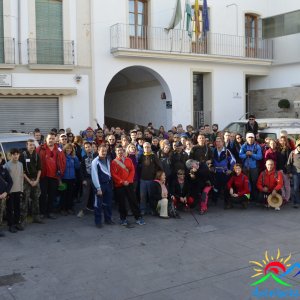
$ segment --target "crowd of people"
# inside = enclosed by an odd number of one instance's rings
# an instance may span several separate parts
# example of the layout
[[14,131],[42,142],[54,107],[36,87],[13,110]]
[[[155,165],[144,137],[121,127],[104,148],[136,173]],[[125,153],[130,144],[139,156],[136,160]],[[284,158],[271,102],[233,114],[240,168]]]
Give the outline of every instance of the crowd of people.
[[[180,218],[180,211],[198,210],[201,215],[208,212],[208,204],[215,205],[221,200],[226,210],[235,207],[247,208],[249,203],[255,203],[264,207],[272,207],[278,210],[292,199],[293,207],[298,208],[300,201],[299,191],[300,171],[300,141],[295,142],[287,137],[287,132],[283,130],[278,140],[267,138],[263,141],[259,141],[255,116],[250,115],[246,135],[234,132],[220,132],[217,124],[205,125],[196,131],[190,124],[184,129],[182,125],[174,126],[166,132],[162,126],[156,131],[150,123],[144,131],[137,127],[127,132],[118,127],[114,128],[100,127],[98,123],[96,129],[89,127],[78,135],[74,135],[70,129],[53,129],[44,137],[38,128],[33,131],[35,139],[28,139],[25,150],[10,149],[10,159],[6,164],[0,156],[0,226],[4,215],[7,221],[8,229],[11,233],[24,230],[28,222],[28,213],[32,216],[32,223],[42,224],[48,219],[55,219],[58,213],[64,216],[75,215],[82,217],[89,211],[93,211],[95,224],[99,229],[104,225],[115,225],[112,213],[113,202],[118,208],[120,225],[129,226],[128,215],[132,215],[138,225],[145,225],[144,215],[151,215],[166,219],[170,217]],[[4,231],[0,229],[0,236],[5,236]]]

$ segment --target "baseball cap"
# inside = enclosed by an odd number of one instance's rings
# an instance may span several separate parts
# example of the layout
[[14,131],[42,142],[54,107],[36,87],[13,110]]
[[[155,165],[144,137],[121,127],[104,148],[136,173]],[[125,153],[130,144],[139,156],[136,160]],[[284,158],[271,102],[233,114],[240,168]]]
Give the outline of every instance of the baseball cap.
[[253,137],[254,138],[255,137],[253,133],[250,132],[246,134],[246,138]]

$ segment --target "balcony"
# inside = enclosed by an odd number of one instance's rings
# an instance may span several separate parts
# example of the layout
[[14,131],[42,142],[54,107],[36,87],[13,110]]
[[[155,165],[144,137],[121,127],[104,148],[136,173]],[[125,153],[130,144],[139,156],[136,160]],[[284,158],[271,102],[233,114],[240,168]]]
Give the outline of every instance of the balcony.
[[28,42],[28,61],[29,65],[34,67],[35,65],[44,66],[55,66],[69,67],[73,68],[75,62],[74,59],[74,41],[59,40],[45,39],[28,39],[27,44]]
[[1,68],[3,67],[5,68],[4,64],[5,65],[14,65],[15,63],[15,39],[13,38],[8,38],[0,37],[0,64],[2,65]]
[[169,31],[163,28],[145,26],[127,25],[118,23],[110,27],[111,49],[111,53],[115,56],[125,56],[163,58],[186,60],[217,61],[226,61],[247,63],[270,64],[273,57],[273,47],[272,40],[265,40],[257,38],[249,38],[241,36],[213,33],[208,32],[206,36],[200,36],[197,40],[194,33],[192,37],[189,36],[187,31],[174,29]]

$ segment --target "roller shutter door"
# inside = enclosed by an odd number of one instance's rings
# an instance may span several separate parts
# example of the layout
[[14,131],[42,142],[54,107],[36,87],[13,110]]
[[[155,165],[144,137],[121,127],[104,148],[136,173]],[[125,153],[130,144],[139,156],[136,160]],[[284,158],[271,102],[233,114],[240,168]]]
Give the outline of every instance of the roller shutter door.
[[47,133],[50,129],[59,127],[59,119],[58,98],[0,98],[0,132],[4,133],[7,132],[11,132],[11,130],[16,130],[19,132],[32,132],[35,128],[39,128],[43,134]]

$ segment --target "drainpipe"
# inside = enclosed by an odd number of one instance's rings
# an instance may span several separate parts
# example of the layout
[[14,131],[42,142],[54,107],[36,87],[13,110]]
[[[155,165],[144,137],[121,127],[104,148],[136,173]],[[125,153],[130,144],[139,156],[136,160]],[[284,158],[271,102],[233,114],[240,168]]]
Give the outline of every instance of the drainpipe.
[[22,57],[21,44],[22,46],[21,39],[21,0],[18,0],[18,56],[19,64],[22,64]]

